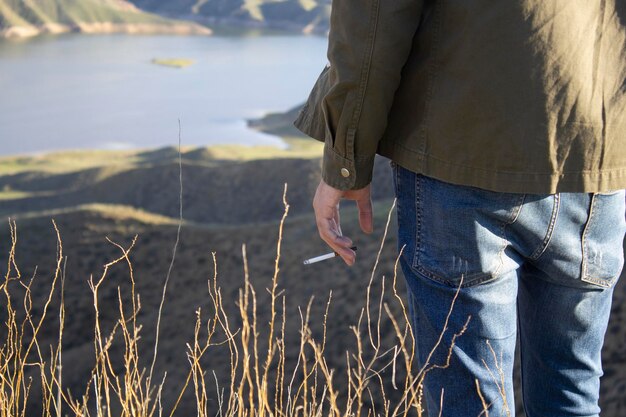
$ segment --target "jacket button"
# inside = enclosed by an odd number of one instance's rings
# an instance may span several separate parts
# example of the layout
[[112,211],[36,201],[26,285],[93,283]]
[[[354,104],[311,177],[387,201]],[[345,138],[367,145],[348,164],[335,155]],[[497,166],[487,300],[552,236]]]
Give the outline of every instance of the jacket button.
[[341,175],[345,178],[349,177],[350,175],[350,171],[346,168],[342,168],[341,171]]

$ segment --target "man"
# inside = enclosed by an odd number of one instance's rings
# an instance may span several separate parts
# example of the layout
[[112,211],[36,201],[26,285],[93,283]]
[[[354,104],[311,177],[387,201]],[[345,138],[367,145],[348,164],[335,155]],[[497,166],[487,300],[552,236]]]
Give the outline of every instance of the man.
[[[307,134],[325,142],[322,177],[313,202],[320,236],[350,265],[356,261],[350,238],[342,235],[339,218],[339,200],[348,198],[357,202],[361,229],[372,232],[370,184],[375,153],[391,158],[398,201],[398,232],[419,365],[423,365],[443,328],[449,306],[458,289],[458,296],[444,340],[430,362],[444,361],[453,336],[470,318],[466,332],[455,342],[449,368],[431,372],[424,383],[429,416],[479,416],[487,406],[490,416],[514,415],[512,372],[516,335],[520,338],[524,405],[528,417],[599,416],[600,353],[609,316],[612,292],[623,265],[622,245],[625,231],[626,145],[626,2],[619,0],[334,0],[326,65],[294,125]],[[443,389],[443,410],[438,410]]]

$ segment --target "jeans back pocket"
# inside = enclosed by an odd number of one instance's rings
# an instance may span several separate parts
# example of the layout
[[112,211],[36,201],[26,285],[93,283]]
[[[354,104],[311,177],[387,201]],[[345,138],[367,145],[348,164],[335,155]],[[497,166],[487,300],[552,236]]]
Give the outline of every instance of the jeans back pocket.
[[407,262],[417,274],[449,286],[471,286],[495,279],[501,274],[517,267],[517,261],[509,257],[506,251],[508,244],[506,237],[506,227],[516,219],[524,194],[499,193],[471,187],[455,185],[410,172],[398,166],[395,173],[398,210],[399,243]]
[[608,194],[604,193],[597,193],[592,196],[588,220],[585,226],[582,238],[582,266],[581,277],[582,281],[606,288],[613,286],[619,277],[624,263],[623,242],[626,229],[625,212],[625,197],[624,190]]

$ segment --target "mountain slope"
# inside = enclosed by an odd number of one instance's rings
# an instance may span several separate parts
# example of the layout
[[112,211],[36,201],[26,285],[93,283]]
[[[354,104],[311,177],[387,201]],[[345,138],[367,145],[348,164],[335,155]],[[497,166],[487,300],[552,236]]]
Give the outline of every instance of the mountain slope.
[[42,33],[59,33],[73,31],[92,33],[124,32],[131,33],[157,33],[204,34],[212,33],[209,29],[193,23],[172,20],[150,13],[144,12],[131,3],[124,0],[0,0],[0,37],[21,37],[32,36]]
[[223,22],[263,26],[292,28],[308,32],[324,32],[328,31],[331,1],[327,0],[130,0],[136,5],[146,10],[158,13],[195,19],[200,21]]
[[[4,166],[13,164],[12,158],[0,158],[0,216],[25,217],[67,211],[75,207],[97,204],[128,207],[175,219],[178,213],[178,155],[175,148],[163,148],[151,151],[136,151],[114,157],[117,165],[84,167],[74,171],[56,173],[39,170],[9,171],[3,176]],[[290,151],[281,159],[256,159],[245,161],[223,159],[217,155],[217,150],[212,148],[195,148],[184,152],[182,156],[184,189],[185,219],[196,223],[213,224],[248,224],[271,221],[281,210],[284,184],[289,183],[291,214],[298,215],[310,210],[310,196],[314,194],[320,175],[320,158],[301,157],[296,151]],[[392,198],[389,164],[380,157],[375,168],[382,173],[375,179],[376,199]],[[87,151],[74,153],[76,159],[83,159]],[[29,164],[27,157],[21,164]]]
[[[288,367],[298,360],[300,315],[311,298],[311,324],[313,335],[319,342],[324,331],[329,342],[324,351],[335,380],[340,399],[346,395],[346,350],[354,351],[354,333],[350,326],[357,324],[367,296],[367,286],[383,235],[384,226],[391,201],[389,173],[378,172],[374,191],[380,192],[374,202],[375,232],[371,235],[360,234],[354,203],[342,206],[342,229],[358,243],[358,263],[347,268],[338,258],[305,267],[301,260],[328,251],[318,236],[310,206],[311,185],[319,181],[319,159],[221,160],[212,148],[198,148],[183,152],[183,190],[184,220],[161,322],[159,353],[154,372],[160,377],[167,370],[167,380],[163,393],[163,406],[167,413],[178,399],[189,368],[186,345],[193,337],[196,310],[200,307],[205,321],[213,311],[207,291],[207,280],[214,275],[212,252],[216,252],[218,281],[226,312],[235,329],[240,328],[238,299],[244,276],[242,246],[245,242],[250,279],[257,290],[259,330],[263,336],[270,316],[268,291],[274,272],[279,220],[282,214],[282,182],[289,180],[287,198],[291,208],[284,229],[281,253],[279,290],[285,295],[286,339]],[[63,241],[65,317],[63,343],[63,386],[72,393],[83,393],[90,380],[94,357],[93,328],[95,313],[88,279],[101,276],[104,265],[121,255],[119,249],[106,239],[128,247],[136,235],[138,241],[131,253],[134,283],[141,300],[141,357],[140,368],[149,367],[162,288],[172,257],[172,250],[177,234],[179,184],[176,148],[127,153],[126,160],[118,153],[99,154],[106,166],[74,169],[64,172],[49,163],[60,163],[58,155],[42,160],[0,158],[0,214],[17,219],[18,237],[15,256],[24,279],[9,281],[9,291],[17,296],[31,277],[36,277],[31,293],[35,317],[39,318],[46,302],[57,257],[57,241],[50,217],[54,217]],[[600,400],[604,417],[624,417],[626,377],[626,273],[617,284],[603,353],[604,373]],[[131,282],[127,266],[122,262],[111,269],[99,290],[103,332],[109,333],[119,318],[118,300],[131,305]],[[215,373],[216,384],[210,385],[209,414],[218,415],[217,385],[228,387],[230,359],[227,345],[216,345],[203,357],[205,369]],[[395,226],[393,222],[380,258],[371,293],[376,301],[385,275],[385,287],[390,291],[397,255]],[[58,287],[40,334],[40,346],[55,346],[58,335]],[[55,206],[36,201],[34,194],[19,207],[1,195],[10,189],[26,193],[59,193]],[[39,415],[42,408],[35,367],[31,367],[33,383],[27,415]],[[5,266],[11,240],[8,221],[0,224],[0,259]],[[192,388],[183,395],[177,416],[197,415]],[[390,400],[396,401],[404,390],[394,388],[392,371],[381,374]],[[394,329],[384,317],[380,336],[384,346],[392,346],[396,339]],[[383,300],[397,319],[404,317],[395,297],[389,291]],[[123,349],[118,332],[111,345],[114,358],[122,358]],[[322,323],[330,290],[333,296],[324,329]],[[6,309],[0,308],[0,345],[6,316]],[[521,394],[517,384],[517,415],[523,417]],[[10,175],[8,166],[20,164],[40,169],[16,169]],[[404,279],[398,278],[398,296],[405,297]],[[69,159],[84,162],[89,154],[84,152]],[[379,410],[383,397],[373,394]]]
[[301,103],[283,112],[268,113],[261,117],[256,119],[249,119],[247,122],[249,127],[265,133],[281,136],[306,137],[303,133],[294,126],[293,122],[298,116],[305,103]]

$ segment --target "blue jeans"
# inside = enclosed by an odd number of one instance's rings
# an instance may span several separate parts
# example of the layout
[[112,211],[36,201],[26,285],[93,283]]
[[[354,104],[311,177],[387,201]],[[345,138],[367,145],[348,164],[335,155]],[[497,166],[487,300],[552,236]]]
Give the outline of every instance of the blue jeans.
[[[436,366],[429,371],[424,381],[424,399],[431,417],[438,417],[443,389],[442,415],[448,417],[479,417],[487,404],[490,417],[515,415],[512,377],[516,338],[520,341],[524,407],[528,417],[598,416],[599,379],[602,374],[601,352],[610,312],[613,289],[623,267],[623,241],[626,230],[624,190],[611,193],[566,193],[546,195],[503,193],[450,184],[416,174],[394,164],[394,179],[397,197],[400,260],[407,284],[409,313],[416,342],[416,355],[419,367],[449,364],[444,370]],[[442,333],[441,342],[428,358]],[[457,299],[448,317],[455,294]]]

